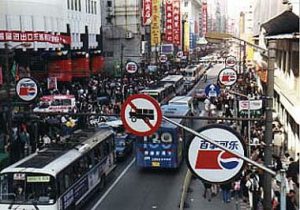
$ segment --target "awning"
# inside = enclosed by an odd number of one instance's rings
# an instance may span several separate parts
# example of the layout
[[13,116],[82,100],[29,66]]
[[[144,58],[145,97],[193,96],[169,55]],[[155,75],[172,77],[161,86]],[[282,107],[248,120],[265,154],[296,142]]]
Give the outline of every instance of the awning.
[[261,25],[266,31],[266,36],[271,35],[284,34],[288,33],[299,32],[299,16],[296,15],[296,14],[291,11],[284,11],[284,12],[269,20]]
[[300,38],[300,34],[298,33],[291,33],[287,34],[283,34],[273,35],[267,36],[264,38],[269,39],[298,39]]

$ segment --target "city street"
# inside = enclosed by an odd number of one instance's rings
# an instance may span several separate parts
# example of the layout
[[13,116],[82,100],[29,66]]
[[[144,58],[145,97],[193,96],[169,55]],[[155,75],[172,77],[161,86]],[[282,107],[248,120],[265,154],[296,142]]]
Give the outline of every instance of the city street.
[[[187,169],[185,161],[178,170],[161,170],[155,169],[143,170],[135,165],[135,158],[131,156],[131,159],[119,165],[114,173],[114,177],[106,187],[107,191],[96,197],[88,205],[85,209],[100,210],[117,210],[121,205],[124,210],[140,209],[138,210],[157,209],[166,210],[177,209],[179,205],[183,182]],[[202,196],[203,190],[203,184],[198,180],[194,180],[191,185],[192,192],[189,198],[192,206],[197,205],[197,208],[210,209],[216,209],[216,206],[222,207],[222,201],[220,196],[214,198],[211,202],[205,201]],[[208,70],[208,79],[206,83],[201,79],[190,92],[188,95],[192,94],[195,88],[205,88],[206,84],[216,83],[216,79],[219,72],[224,66],[224,64],[217,64]],[[206,120],[194,120],[193,129],[197,130],[204,125]],[[226,209],[234,209],[234,202],[226,205]],[[199,105],[199,111],[204,112],[203,107],[204,107],[202,101]],[[205,113],[199,115],[206,116]]]

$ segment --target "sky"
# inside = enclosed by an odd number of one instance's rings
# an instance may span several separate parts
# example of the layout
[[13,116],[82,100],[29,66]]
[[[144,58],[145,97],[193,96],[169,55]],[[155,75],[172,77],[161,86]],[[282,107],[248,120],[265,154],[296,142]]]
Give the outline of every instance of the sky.
[[249,0],[227,0],[228,2],[228,16],[231,18],[235,19],[239,16],[240,12],[245,10],[246,9],[248,4],[249,4]]

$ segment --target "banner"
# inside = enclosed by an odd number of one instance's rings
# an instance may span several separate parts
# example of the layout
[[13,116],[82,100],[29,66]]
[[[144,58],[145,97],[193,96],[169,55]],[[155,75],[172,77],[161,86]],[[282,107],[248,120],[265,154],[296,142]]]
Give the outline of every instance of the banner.
[[185,53],[189,53],[189,50],[190,46],[189,48],[190,41],[190,37],[189,37],[190,35],[189,30],[190,32],[189,27],[188,17],[187,19],[184,23],[184,51]]
[[143,25],[146,26],[144,25],[149,25],[151,24],[152,8],[152,0],[143,0]]
[[173,32],[173,43],[178,46],[182,45],[181,44],[181,22],[180,5],[180,0],[173,0]]
[[207,4],[208,3],[204,2],[202,4],[202,37],[205,37],[207,32]]
[[165,41],[169,43],[173,43],[173,28],[174,24],[173,9],[173,1],[171,0],[167,0],[165,6],[165,15],[166,19],[165,24]]
[[71,41],[71,40],[70,36],[61,35],[57,35],[49,33],[43,32],[32,32],[26,31],[28,32],[14,31],[2,31],[4,30],[0,31],[0,42],[5,42],[9,41],[16,42],[46,42],[54,44],[65,44],[70,45]]
[[161,41],[161,31],[160,33],[161,26],[161,22],[160,5],[160,0],[152,0],[152,13],[151,30],[151,46],[156,47],[154,46],[160,45]]

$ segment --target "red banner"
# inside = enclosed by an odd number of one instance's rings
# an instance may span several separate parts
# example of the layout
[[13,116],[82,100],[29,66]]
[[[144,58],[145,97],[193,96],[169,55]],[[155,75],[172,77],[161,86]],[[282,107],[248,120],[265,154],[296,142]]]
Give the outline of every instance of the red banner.
[[173,42],[175,45],[180,46],[181,42],[181,24],[180,7],[180,0],[173,0]]
[[143,0],[143,25],[149,25],[151,23],[152,9],[152,0]]
[[75,78],[80,78],[89,77],[90,75],[89,62],[89,58],[84,57],[81,57],[77,58],[72,58],[72,77]]
[[96,56],[91,57],[91,66],[92,74],[96,74],[101,72],[103,70],[104,66],[104,57],[99,55],[94,55]]
[[54,77],[58,80],[57,81],[65,82],[72,81],[72,63],[71,59],[63,59],[61,60],[57,60],[49,61],[48,64],[48,73],[49,77]]
[[49,33],[43,32],[33,32],[9,31],[0,31],[0,42],[5,42],[9,41],[16,42],[46,42],[54,44],[63,44],[70,45],[71,41],[71,40],[70,36],[61,35],[57,35]]
[[202,35],[204,38],[207,32],[207,3],[205,2],[203,3],[202,4]]
[[165,14],[166,18],[165,25],[165,41],[169,43],[173,43],[173,28],[174,24],[173,9],[173,1],[171,0],[167,0],[165,6]]

